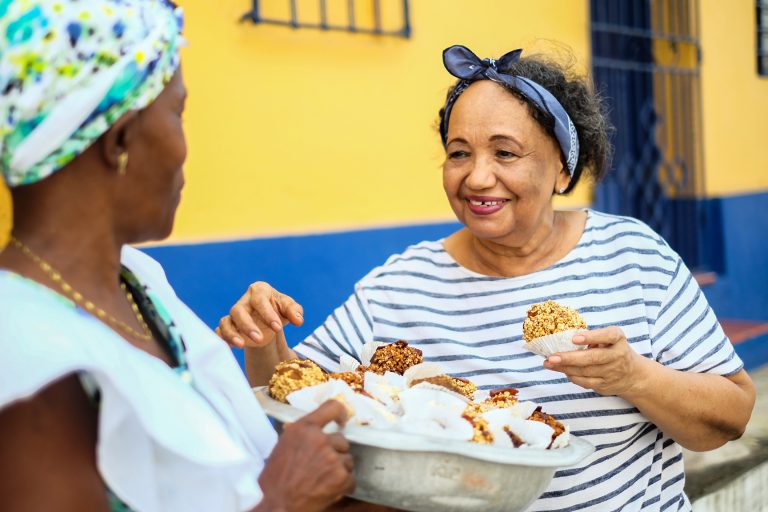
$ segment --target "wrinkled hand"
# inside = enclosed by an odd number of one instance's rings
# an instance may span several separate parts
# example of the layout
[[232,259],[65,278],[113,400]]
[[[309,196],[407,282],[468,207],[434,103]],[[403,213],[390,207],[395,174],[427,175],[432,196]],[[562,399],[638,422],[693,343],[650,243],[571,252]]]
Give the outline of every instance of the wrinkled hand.
[[355,485],[352,473],[353,461],[349,451],[349,443],[340,433],[326,434],[321,429],[333,420],[341,426],[347,421],[347,409],[337,400],[329,400],[312,413],[293,423],[286,425],[258,480],[265,497],[257,510],[310,512],[323,510],[354,490]]
[[591,389],[602,395],[615,395],[620,396],[630,392],[639,381],[643,363],[645,359],[631,348],[622,330],[616,326],[588,331],[580,331],[573,337],[573,343],[579,345],[589,345],[588,349],[553,354],[544,363],[545,368],[564,373],[571,382],[587,389]]
[[256,282],[251,284],[246,292],[235,304],[227,315],[221,318],[219,325],[216,329],[216,333],[229,344],[237,348],[248,346],[262,347],[274,342],[278,334],[282,332],[282,327],[289,322],[298,326],[303,323],[303,308],[290,297],[277,291],[266,282]]

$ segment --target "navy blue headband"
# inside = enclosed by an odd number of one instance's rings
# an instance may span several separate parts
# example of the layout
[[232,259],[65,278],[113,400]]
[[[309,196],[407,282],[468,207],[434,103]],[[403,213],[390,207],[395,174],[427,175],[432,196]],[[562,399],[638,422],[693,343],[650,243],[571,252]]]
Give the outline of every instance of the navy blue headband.
[[519,60],[522,50],[518,49],[507,53],[498,59],[480,59],[469,49],[460,45],[454,45],[444,50],[443,59],[446,69],[454,76],[460,79],[446,103],[440,126],[440,133],[444,146],[447,142],[448,123],[454,103],[466,88],[476,81],[488,79],[518,91],[555,119],[555,136],[565,157],[570,176],[572,177],[578,161],[579,143],[576,128],[560,102],[546,89],[532,80],[516,75],[507,74],[511,66]]

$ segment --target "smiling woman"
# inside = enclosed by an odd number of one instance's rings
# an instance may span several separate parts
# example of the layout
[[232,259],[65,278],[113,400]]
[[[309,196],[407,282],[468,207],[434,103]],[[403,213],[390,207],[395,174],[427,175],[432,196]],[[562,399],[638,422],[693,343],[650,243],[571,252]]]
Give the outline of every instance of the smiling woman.
[[[576,467],[559,472],[530,510],[691,510],[685,493],[681,446],[701,451],[717,447],[742,433],[754,405],[754,388],[701,291],[678,255],[646,225],[634,219],[593,212],[555,210],[552,197],[572,191],[585,175],[599,179],[607,169],[609,129],[601,103],[583,77],[570,77],[562,67],[538,56],[520,58],[520,50],[498,58],[481,60],[464,47],[450,47],[443,55],[447,70],[460,79],[449,92],[440,116],[441,135],[446,151],[443,173],[444,192],[463,228],[444,239],[421,242],[394,256],[359,281],[349,299],[304,341],[290,350],[281,326],[303,323],[303,308],[265,283],[253,284],[218,326],[221,336],[236,346],[246,345],[246,368],[253,384],[264,384],[280,361],[299,355],[312,359],[330,371],[338,371],[338,358],[345,354],[360,360],[363,345],[369,341],[392,342],[404,338],[455,377],[471,378],[481,390],[518,387],[520,399],[546,403],[549,413],[570,423],[572,433],[595,444],[596,452]],[[522,333],[528,307],[551,299],[580,312],[591,329],[577,332],[571,341],[590,349],[554,354],[545,360],[526,350]]]

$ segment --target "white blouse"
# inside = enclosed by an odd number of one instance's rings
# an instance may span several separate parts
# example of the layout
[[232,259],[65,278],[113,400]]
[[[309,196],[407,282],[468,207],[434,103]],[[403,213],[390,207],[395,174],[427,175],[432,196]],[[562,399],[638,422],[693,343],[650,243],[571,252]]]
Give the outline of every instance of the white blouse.
[[9,271],[0,271],[0,409],[16,401],[29,398],[58,379],[71,374],[87,375],[99,388],[100,398],[97,456],[98,468],[107,486],[131,508],[144,512],[201,511],[236,511],[252,509],[263,496],[256,480],[278,437],[259,406],[229,348],[174,294],[159,263],[134,248],[124,247],[121,262],[158,297],[184,339],[192,385],[162,361],[131,345],[100,321],[49,289]]

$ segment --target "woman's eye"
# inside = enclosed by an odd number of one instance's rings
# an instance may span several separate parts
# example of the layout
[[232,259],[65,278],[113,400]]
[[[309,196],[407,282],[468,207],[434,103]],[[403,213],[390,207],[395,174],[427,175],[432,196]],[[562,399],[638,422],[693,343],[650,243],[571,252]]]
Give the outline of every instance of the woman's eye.
[[449,153],[448,157],[451,159],[463,158],[469,155],[466,151],[454,151]]
[[498,150],[496,153],[497,157],[505,159],[512,158],[516,157],[517,155],[509,151],[502,150]]

